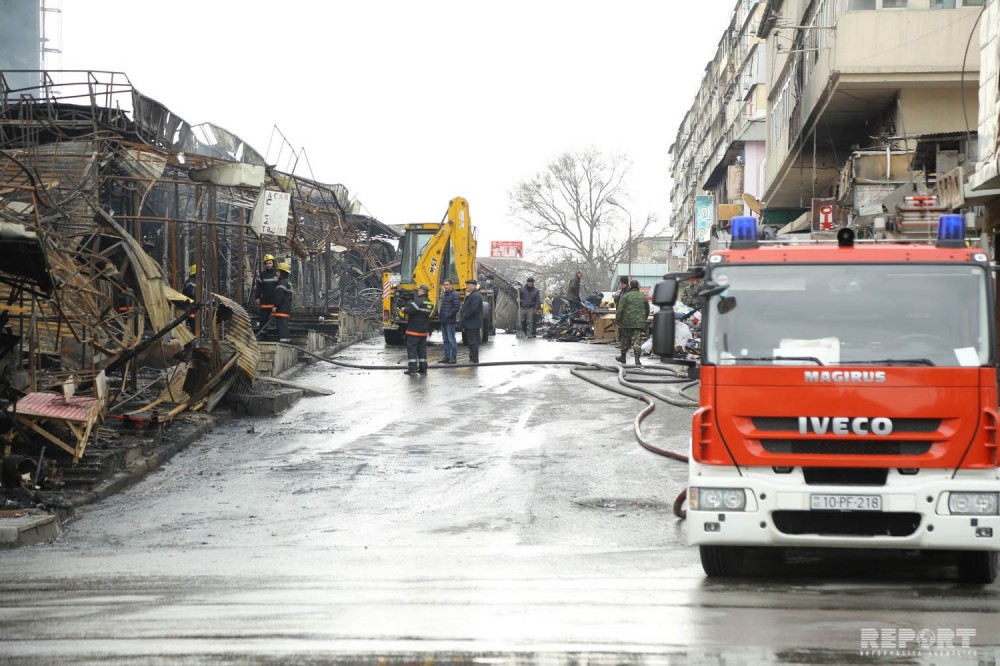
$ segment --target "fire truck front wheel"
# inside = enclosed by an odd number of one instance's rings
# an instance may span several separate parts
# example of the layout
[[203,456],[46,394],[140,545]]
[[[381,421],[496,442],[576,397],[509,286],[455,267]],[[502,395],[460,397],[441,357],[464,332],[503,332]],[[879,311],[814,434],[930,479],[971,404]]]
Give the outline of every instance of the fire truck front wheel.
[[977,584],[991,584],[996,580],[998,572],[998,551],[964,551],[959,553],[958,566],[959,576],[962,582]]
[[742,575],[745,552],[744,547],[734,546],[700,545],[699,551],[702,567],[708,577],[737,577]]

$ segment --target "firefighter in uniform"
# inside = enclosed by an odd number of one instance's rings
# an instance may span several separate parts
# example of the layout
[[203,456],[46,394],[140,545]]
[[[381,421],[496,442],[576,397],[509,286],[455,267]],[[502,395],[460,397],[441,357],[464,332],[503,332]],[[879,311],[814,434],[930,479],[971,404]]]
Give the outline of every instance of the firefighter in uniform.
[[422,284],[417,287],[416,297],[401,310],[407,315],[406,340],[408,363],[408,368],[404,373],[409,375],[418,374],[426,374],[428,365],[427,356],[427,341],[430,325],[429,318],[434,305],[428,297],[429,287]]
[[[183,286],[182,293],[193,301],[196,301],[196,285],[197,265],[193,264],[190,267],[189,276]],[[186,323],[187,327],[193,332],[195,331],[196,313],[192,311],[188,316]]]
[[277,269],[278,278],[274,290],[275,296],[272,316],[276,319],[279,341],[285,343],[291,342],[289,327],[289,320],[292,308],[293,294],[289,279],[291,268],[288,263],[279,263]]
[[275,291],[278,281],[278,270],[275,266],[275,259],[273,255],[265,254],[263,258],[263,268],[257,277],[255,289],[255,298],[259,309],[258,324],[260,328],[264,327],[272,314],[275,304]]

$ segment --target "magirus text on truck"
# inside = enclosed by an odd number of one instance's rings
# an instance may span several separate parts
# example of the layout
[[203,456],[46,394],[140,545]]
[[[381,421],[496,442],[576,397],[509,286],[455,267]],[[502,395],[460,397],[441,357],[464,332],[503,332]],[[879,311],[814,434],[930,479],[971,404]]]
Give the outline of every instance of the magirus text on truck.
[[675,329],[670,308],[684,287],[703,300],[699,406],[693,417],[688,484],[688,541],[699,547],[703,568],[709,576],[740,575],[750,549],[823,547],[952,552],[962,580],[986,584],[995,580],[1000,546],[996,301],[992,266],[984,249],[965,243],[963,216],[946,214],[939,219],[936,239],[855,240],[853,229],[841,229],[835,242],[760,242],[754,218],[736,218],[731,223],[732,243],[686,273],[670,274],[655,288],[653,302],[664,308],[654,317],[654,352],[669,363]]

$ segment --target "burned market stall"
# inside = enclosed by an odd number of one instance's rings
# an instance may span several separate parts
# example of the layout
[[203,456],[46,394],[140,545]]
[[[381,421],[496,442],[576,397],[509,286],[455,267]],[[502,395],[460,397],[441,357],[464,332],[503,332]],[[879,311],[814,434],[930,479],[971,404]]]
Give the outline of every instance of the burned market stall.
[[159,425],[186,411],[211,411],[225,396],[237,400],[251,392],[264,346],[276,336],[256,322],[255,279],[266,253],[289,265],[295,298],[291,321],[295,343],[317,345],[339,341],[379,325],[380,270],[395,259],[396,232],[374,219],[350,214],[347,189],[275,170],[251,146],[223,128],[208,124],[193,126],[133,88],[124,74],[111,72],[39,73],[39,87],[13,89],[0,71],[0,245],[5,258],[0,267],[0,432],[10,469],[22,470],[26,459],[36,467],[33,483],[44,483],[45,457],[78,464],[95,442],[114,440],[118,428]]

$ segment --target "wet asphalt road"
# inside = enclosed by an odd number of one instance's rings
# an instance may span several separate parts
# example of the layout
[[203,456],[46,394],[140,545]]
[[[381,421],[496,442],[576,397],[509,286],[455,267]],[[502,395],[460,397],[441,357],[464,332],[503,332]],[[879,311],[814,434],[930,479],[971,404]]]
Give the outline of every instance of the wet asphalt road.
[[[708,581],[670,508],[685,479],[684,466],[651,454],[636,443],[631,424],[644,403],[600,389],[570,374],[568,366],[521,366],[433,369],[427,377],[406,377],[400,371],[346,369],[320,363],[296,379],[335,390],[332,396],[306,398],[273,420],[236,420],[185,451],[142,483],[83,512],[56,543],[0,553],[0,663],[263,664],[345,661],[504,663],[996,663],[1000,638],[1000,584],[983,588],[959,585],[946,562],[849,557],[760,562],[754,576],[741,581]],[[482,361],[563,359],[610,364],[616,352],[609,346],[527,340],[501,335],[483,349]],[[895,648],[889,629],[935,632],[974,629],[969,649],[929,649],[911,642],[907,649],[869,655],[861,651],[862,631],[874,631]],[[691,411],[660,403],[642,429],[657,446],[685,450]],[[350,348],[337,358],[374,365],[399,363],[405,354],[376,340]],[[615,374],[596,374],[611,385]]]

